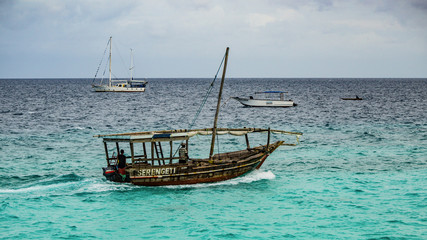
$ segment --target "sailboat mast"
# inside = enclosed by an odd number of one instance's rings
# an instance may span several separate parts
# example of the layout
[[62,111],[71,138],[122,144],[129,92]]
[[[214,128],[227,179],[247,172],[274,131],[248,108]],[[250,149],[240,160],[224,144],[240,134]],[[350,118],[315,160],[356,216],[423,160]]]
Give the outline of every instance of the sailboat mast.
[[130,66],[129,71],[130,69],[130,81],[134,80],[133,79],[133,67],[134,69],[133,62],[133,50],[131,47],[130,52],[131,50],[131,55],[130,64],[131,62]]
[[111,75],[112,75],[111,71],[112,51],[112,38],[110,35],[110,46],[109,61],[109,86],[111,87],[112,84],[111,79]]
[[217,122],[220,108],[222,93],[225,76],[226,72],[227,64],[228,57],[229,47],[226,48],[225,59],[224,64],[222,77],[220,87],[218,98],[217,106],[216,111],[212,133],[211,147],[210,152],[209,159],[212,160],[214,149],[216,134],[217,126]]

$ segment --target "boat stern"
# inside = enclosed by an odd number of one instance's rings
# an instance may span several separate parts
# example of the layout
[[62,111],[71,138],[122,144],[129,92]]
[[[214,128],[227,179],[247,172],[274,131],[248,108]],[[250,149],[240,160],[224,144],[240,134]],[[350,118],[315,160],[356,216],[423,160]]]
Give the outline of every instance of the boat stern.
[[107,166],[109,167],[102,168],[103,172],[103,174],[106,178],[107,180],[115,182],[130,182],[129,173],[126,173],[126,176],[123,175],[123,176],[119,174],[120,173],[116,170],[115,166]]
[[102,168],[103,172],[103,175],[108,179],[106,180],[114,181],[116,173],[116,171],[115,167],[111,166],[107,166],[109,167]]

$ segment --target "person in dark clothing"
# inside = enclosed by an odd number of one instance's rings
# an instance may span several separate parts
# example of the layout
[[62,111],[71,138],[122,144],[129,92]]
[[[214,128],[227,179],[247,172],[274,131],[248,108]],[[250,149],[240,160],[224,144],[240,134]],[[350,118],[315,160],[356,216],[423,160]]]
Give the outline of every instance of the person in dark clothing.
[[118,169],[118,173],[122,176],[122,180],[125,180],[126,176],[126,170],[125,172],[126,164],[126,155],[125,157],[124,152],[123,148],[120,152],[120,154],[118,156],[118,166],[117,164]]
[[124,152],[123,148],[120,152],[120,154],[118,156],[118,166],[119,170],[121,168],[125,168],[126,166],[126,157],[124,156]]

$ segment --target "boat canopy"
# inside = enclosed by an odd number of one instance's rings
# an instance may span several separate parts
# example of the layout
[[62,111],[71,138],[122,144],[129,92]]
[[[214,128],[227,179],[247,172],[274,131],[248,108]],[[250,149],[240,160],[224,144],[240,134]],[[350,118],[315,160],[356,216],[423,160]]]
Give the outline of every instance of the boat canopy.
[[[199,135],[212,135],[212,128],[207,128],[205,129],[196,129],[190,130],[184,129],[172,130],[150,131],[144,132],[122,133],[117,134],[99,135],[93,136],[101,138],[106,142],[154,142],[173,141],[186,140],[194,136]],[[268,132],[278,134],[282,134],[295,135],[298,137],[303,134],[299,132],[291,132],[280,130],[269,129],[253,128],[217,128],[216,133],[217,135],[232,134],[230,135],[241,136],[249,133],[260,132]]]

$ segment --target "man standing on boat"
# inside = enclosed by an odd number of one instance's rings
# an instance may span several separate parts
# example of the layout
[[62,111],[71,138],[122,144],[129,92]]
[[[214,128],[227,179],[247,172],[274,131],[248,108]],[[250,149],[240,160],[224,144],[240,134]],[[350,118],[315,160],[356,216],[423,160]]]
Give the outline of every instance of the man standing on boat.
[[118,166],[118,172],[121,176],[122,177],[122,181],[124,181],[126,177],[126,170],[125,172],[126,164],[126,156],[124,155],[124,151],[125,150],[121,149],[120,154],[118,156],[118,163],[117,168]]
[[183,144],[182,142],[181,147],[179,150],[179,163],[186,163],[188,158],[188,156],[186,146],[184,142]]

